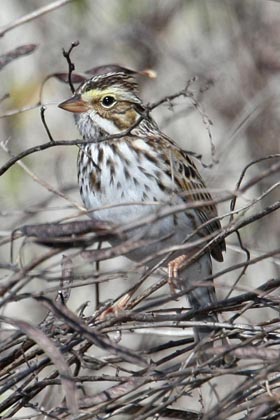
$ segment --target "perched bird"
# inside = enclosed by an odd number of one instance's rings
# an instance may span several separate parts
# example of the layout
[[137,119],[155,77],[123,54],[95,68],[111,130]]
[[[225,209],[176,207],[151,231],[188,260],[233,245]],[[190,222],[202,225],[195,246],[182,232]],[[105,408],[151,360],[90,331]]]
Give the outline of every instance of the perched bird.
[[[137,72],[115,65],[93,68],[91,77],[83,82],[71,98],[61,103],[59,107],[75,114],[76,123],[84,141],[78,154],[78,178],[82,200],[87,209],[99,209],[89,214],[93,218],[121,225],[154,216],[154,220],[130,231],[129,237],[148,241],[145,245],[129,252],[127,256],[134,261],[139,261],[150,257],[150,266],[163,257],[163,250],[185,244],[182,248],[174,252],[167,262],[170,285],[189,290],[187,296],[192,307],[196,309],[215,302],[215,291],[212,281],[202,282],[212,274],[211,256],[219,261],[223,261],[224,241],[217,242],[190,265],[186,262],[221,230],[215,205],[191,157],[164,134],[159,129],[140,99],[137,80]],[[208,330],[201,327],[195,330],[197,340],[205,336]],[[208,320],[217,320],[214,314],[202,317]],[[173,211],[174,207],[180,206],[181,212]]]

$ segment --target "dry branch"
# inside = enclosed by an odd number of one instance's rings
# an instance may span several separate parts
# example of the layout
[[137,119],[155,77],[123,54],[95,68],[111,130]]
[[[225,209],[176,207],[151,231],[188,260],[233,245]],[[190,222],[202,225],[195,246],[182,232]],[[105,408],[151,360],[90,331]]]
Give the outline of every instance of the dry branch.
[[[118,226],[93,220],[80,220],[86,211],[78,212],[73,202],[66,199],[66,195],[52,188],[33,175],[33,182],[39,182],[48,193],[48,197],[58,192],[59,199],[75,208],[76,215],[48,223],[38,223],[32,220],[44,207],[48,207],[52,197],[42,200],[28,212],[32,222],[27,224],[25,211],[19,211],[16,220],[2,232],[1,249],[13,248],[14,260],[1,262],[0,268],[5,271],[0,288],[0,308],[4,311],[10,305],[19,302],[37,302],[48,311],[38,326],[1,315],[0,372],[0,409],[3,419],[20,416],[22,408],[31,408],[34,415],[57,419],[108,419],[118,415],[139,420],[164,418],[193,420],[206,419],[231,420],[235,414],[241,418],[271,420],[278,417],[280,411],[278,397],[280,382],[279,366],[280,346],[279,292],[280,278],[264,274],[260,286],[246,287],[241,282],[253,267],[257,269],[269,261],[276,266],[280,250],[275,244],[269,243],[254,258],[246,241],[246,231],[256,229],[279,210],[280,201],[271,198],[280,184],[272,178],[280,173],[279,153],[251,159],[241,170],[234,189],[221,192],[214,204],[223,203],[229,211],[219,217],[223,222],[223,229],[210,237],[194,241],[194,236],[205,228],[206,224],[197,227],[184,243],[152,255],[151,259],[159,257],[157,265],[139,275],[139,271],[147,261],[141,262],[129,273],[117,266],[113,272],[97,269],[95,264],[124,254],[147,244],[144,237],[127,240],[127,233],[155,222],[162,218],[206,206],[200,201],[172,207],[162,207],[152,215],[136,222]],[[207,278],[200,278],[200,286],[207,286],[209,280],[215,279],[217,287],[222,289],[228,278],[233,288],[213,305],[192,311],[175,301],[189,293],[190,287],[173,295],[162,291],[168,279],[163,269],[167,256],[179,250],[201,247],[189,260],[189,265],[218,241],[226,238],[233,242],[237,234],[241,258],[226,265]],[[83,302],[79,308],[69,309],[74,290],[89,284],[103,286],[108,281],[115,289],[114,301],[121,299],[126,292],[138,292],[130,302],[125,313],[115,313],[104,319],[100,315],[112,304],[111,300],[95,307],[90,316],[85,315],[87,302]],[[213,167],[217,162],[212,142],[211,121],[199,102],[206,90],[202,85],[199,90],[199,101],[191,88],[197,79],[192,77],[181,90],[160,99],[147,107],[148,114],[163,104],[173,104],[178,97],[188,100],[199,115],[206,131],[211,145]],[[194,398],[206,386],[213,390],[218,379],[228,382],[229,377],[239,381],[238,385],[208,408],[202,406],[199,413],[184,407],[184,402]],[[84,140],[54,140],[45,119],[44,104],[41,110],[41,119],[47,132],[49,141],[24,150],[11,157],[0,169],[0,175],[4,174],[23,158],[30,155],[35,160],[38,152],[56,147],[79,146]],[[36,18],[69,2],[70,0],[54,2],[16,21],[2,29],[1,35],[22,24]],[[50,76],[68,82],[71,88],[89,73],[75,73],[70,56],[74,44],[66,53],[69,73],[55,73]],[[211,331],[211,340],[216,344],[212,350],[203,347],[204,343],[195,344],[190,327],[203,326]],[[118,289],[118,283],[129,275],[135,276],[136,284],[127,286],[125,293]],[[218,313],[219,322],[197,321],[195,317],[211,312]],[[93,245],[113,238],[118,239],[119,243],[115,246],[94,248]],[[3,65],[26,51],[16,49],[9,55],[2,56]],[[48,283],[40,292],[28,289],[34,279],[41,286],[42,280]],[[65,397],[52,404],[52,397],[61,388]],[[42,394],[49,392],[50,407],[34,401],[44,401]],[[251,310],[258,314],[265,312],[265,320],[250,317]],[[201,351],[207,353],[209,358],[206,363],[200,360]],[[29,251],[27,260],[22,258],[23,248]],[[15,329],[4,329],[8,322]],[[113,138],[107,135],[102,141]]]

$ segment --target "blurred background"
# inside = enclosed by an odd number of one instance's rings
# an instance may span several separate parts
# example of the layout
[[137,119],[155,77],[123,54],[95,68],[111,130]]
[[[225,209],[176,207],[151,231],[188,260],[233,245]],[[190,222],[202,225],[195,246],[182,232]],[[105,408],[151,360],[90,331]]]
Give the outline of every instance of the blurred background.
[[[0,149],[0,167],[13,155],[49,140],[40,117],[39,95],[45,78],[55,72],[67,72],[68,68],[61,49],[68,49],[73,41],[80,41],[71,56],[77,71],[83,71],[102,64],[115,63],[135,69],[154,69],[157,74],[157,79],[140,81],[144,103],[151,103],[183,89],[189,80],[196,76],[190,87],[198,104],[186,99],[163,104],[154,111],[153,115],[162,130],[183,148],[203,156],[201,170],[209,188],[218,200],[234,190],[244,168],[251,162],[280,152],[280,82],[280,5],[277,1],[252,0],[152,0],[78,0],[67,2],[54,10],[6,32],[0,39],[1,56],[24,44],[38,44],[36,50],[31,54],[14,60],[1,69],[0,98],[10,95],[0,103],[0,140],[5,146]],[[55,147],[31,155],[23,160],[25,168],[15,164],[0,177],[0,279],[5,282],[10,277],[10,231],[26,224],[51,222],[74,216],[81,205],[76,178],[76,163],[77,147],[68,147]],[[54,140],[71,140],[79,137],[72,116],[57,108],[57,104],[70,96],[69,87],[53,78],[44,83],[41,102],[46,106],[45,118]],[[243,245],[251,252],[251,258],[261,257],[279,247],[280,219],[278,210],[240,230]],[[242,210],[236,217],[260,213],[268,206],[279,200],[279,171],[256,183],[237,199],[236,208]],[[101,272],[111,273],[110,287],[101,287],[101,301],[118,296],[121,282],[124,291],[130,286],[126,279],[139,274],[124,257],[101,263]],[[233,295],[241,291],[252,290],[270,279],[279,277],[279,254],[250,266],[240,280]],[[42,0],[1,0],[0,32],[20,17],[35,11],[50,3]],[[15,315],[36,323],[44,316],[44,309],[30,298],[17,302],[10,302],[1,309],[5,315]],[[16,241],[13,246],[15,263],[23,266],[42,253],[42,248],[27,241]],[[89,315],[95,308],[95,287],[91,284],[76,289],[71,295],[69,306],[75,310],[86,301],[90,302],[85,312]],[[227,251],[224,263],[215,266],[215,270],[222,270],[247,259],[234,234],[227,238]],[[216,286],[219,297],[225,297],[238,278],[241,270],[235,270],[217,279]],[[270,168],[278,160],[274,157],[255,164],[246,172],[243,182],[247,182]],[[266,308],[246,312],[241,321],[257,323],[274,317],[276,312]],[[23,291],[35,292],[51,287],[46,278],[35,273]],[[75,255],[76,272],[96,272],[93,264],[86,268],[84,260]],[[219,204],[219,214],[225,215],[222,224],[227,227],[230,204],[228,200]],[[139,335],[132,345],[137,348],[150,340],[157,343],[159,339]],[[61,270],[59,257],[46,267],[53,276]],[[200,399],[188,398],[189,407],[200,409]],[[229,390],[226,385],[219,393],[224,396]],[[212,395],[207,404],[211,405],[218,397]],[[53,190],[61,192],[66,196],[60,198]]]

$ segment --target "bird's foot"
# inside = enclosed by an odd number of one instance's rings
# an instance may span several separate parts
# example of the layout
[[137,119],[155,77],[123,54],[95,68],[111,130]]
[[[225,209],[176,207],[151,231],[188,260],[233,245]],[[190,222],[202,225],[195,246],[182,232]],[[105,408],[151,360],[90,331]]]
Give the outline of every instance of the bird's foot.
[[127,293],[124,295],[113,304],[107,308],[100,314],[98,318],[100,321],[104,321],[107,317],[111,315],[115,315],[118,316],[118,315],[126,310],[128,302],[129,302],[132,296],[132,294],[131,293]]
[[176,287],[177,289],[176,281],[178,277],[178,274],[181,269],[185,267],[185,265],[188,260],[190,256],[185,254],[180,256],[179,256],[172,260],[168,263],[168,284],[170,288],[171,294],[174,295],[176,294]]

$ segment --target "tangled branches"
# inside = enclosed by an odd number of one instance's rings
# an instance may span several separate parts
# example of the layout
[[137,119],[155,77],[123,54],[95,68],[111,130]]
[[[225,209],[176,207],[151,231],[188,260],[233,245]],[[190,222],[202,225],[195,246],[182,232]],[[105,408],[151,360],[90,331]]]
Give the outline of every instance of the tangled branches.
[[[3,419],[22,415],[22,409],[30,409],[27,418],[78,419],[136,418],[142,420],[150,418],[222,420],[234,418],[263,419],[276,419],[279,415],[279,368],[280,346],[279,295],[280,280],[265,264],[276,267],[280,264],[279,256],[280,250],[271,239],[261,251],[255,250],[246,238],[246,232],[259,229],[262,224],[269,224],[269,218],[279,210],[280,201],[268,199],[280,185],[276,178],[280,171],[279,154],[271,154],[251,161],[241,168],[234,187],[225,189],[220,186],[215,202],[223,207],[220,217],[224,228],[206,241],[201,240],[199,253],[191,256],[196,259],[218,241],[226,237],[231,256],[211,277],[199,279],[201,287],[214,278],[220,299],[214,304],[198,310],[188,310],[180,299],[188,290],[181,291],[171,296],[166,286],[167,278],[164,268],[165,254],[196,245],[189,236],[185,243],[162,251],[156,256],[162,259],[153,269],[145,270],[145,260],[129,269],[117,259],[114,265],[106,266],[107,262],[148,243],[142,238],[133,240],[126,234],[137,228],[151,224],[160,218],[197,208],[205,204],[198,201],[161,209],[155,214],[127,225],[117,226],[84,218],[86,211],[67,194],[74,188],[64,185],[58,190],[36,176],[21,160],[27,156],[34,159],[44,150],[68,146],[79,146],[84,140],[55,140],[45,120],[45,107],[40,114],[50,140],[13,154],[5,141],[1,147],[11,158],[0,167],[0,175],[8,174],[18,163],[47,193],[47,198],[39,198],[33,208],[18,211],[1,232],[0,246],[2,251],[0,295],[1,321],[0,366],[0,410]],[[194,77],[180,91],[160,99],[147,107],[149,113],[162,105],[168,104],[173,113],[176,100],[182,97],[200,117],[212,146],[211,122],[201,107],[200,100],[205,91],[204,85],[200,87],[197,96],[191,88],[197,81]],[[23,320],[9,312],[11,306],[26,302],[38,305],[44,311],[44,319],[40,322]],[[72,211],[70,216],[56,217],[51,221],[41,216],[45,208],[52,210],[51,202],[57,198]],[[211,339],[215,344],[214,348],[204,350],[203,343],[194,344],[192,328],[203,325],[211,331]],[[134,295],[125,313],[114,313],[105,319],[101,314],[132,291]],[[54,75],[72,84],[80,80],[81,75],[75,73],[69,55],[71,49],[63,54],[68,58],[69,72]],[[216,312],[220,322],[195,321],[196,315]],[[106,240],[117,238],[122,242],[112,247],[106,246]],[[71,303],[79,289],[86,291],[81,300]],[[213,157],[209,170],[216,166],[215,150],[211,147]],[[105,290],[110,296],[110,300],[105,301],[99,297]],[[207,362],[200,359],[201,351],[207,352]],[[257,270],[260,282],[254,285],[254,277]],[[197,226],[198,231],[206,226]]]

